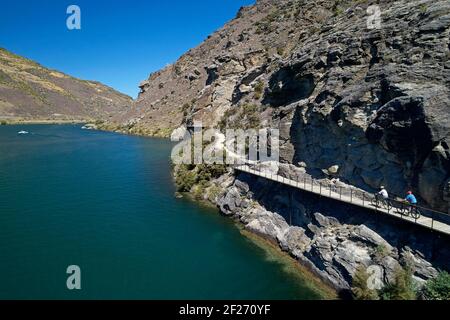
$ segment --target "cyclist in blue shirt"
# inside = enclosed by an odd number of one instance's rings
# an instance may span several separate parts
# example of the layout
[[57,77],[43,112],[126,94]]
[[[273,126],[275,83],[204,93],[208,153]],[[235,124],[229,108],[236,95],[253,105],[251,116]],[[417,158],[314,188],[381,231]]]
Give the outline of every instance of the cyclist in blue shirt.
[[417,204],[417,200],[413,193],[411,192],[413,191],[408,191],[408,194],[406,198],[404,199],[407,201],[412,205],[416,205]]

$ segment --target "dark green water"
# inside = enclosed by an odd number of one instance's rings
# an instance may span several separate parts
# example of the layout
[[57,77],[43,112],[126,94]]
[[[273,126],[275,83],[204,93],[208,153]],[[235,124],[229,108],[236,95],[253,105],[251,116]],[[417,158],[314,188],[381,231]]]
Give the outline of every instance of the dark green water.
[[[171,178],[169,160],[171,145],[168,141],[81,130],[79,126],[0,126],[0,299],[6,299],[221,299],[317,299],[318,295],[274,260],[267,256],[266,252],[241,235],[235,225],[212,209],[203,208],[187,200],[173,198],[175,189]],[[80,265],[82,291],[69,291],[66,287],[66,268],[70,265]],[[16,133],[21,130],[27,130],[32,134],[20,136]]]

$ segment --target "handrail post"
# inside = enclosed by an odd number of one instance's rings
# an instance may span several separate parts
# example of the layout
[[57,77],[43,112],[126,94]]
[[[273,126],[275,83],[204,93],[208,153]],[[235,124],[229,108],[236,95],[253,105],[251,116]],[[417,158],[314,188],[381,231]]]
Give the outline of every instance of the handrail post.
[[340,187],[340,199],[342,202],[342,187]]
[[432,211],[432,218],[431,225],[431,229],[434,230],[434,217],[435,213],[436,212]]
[[353,203],[353,189],[349,189],[351,190],[350,195],[350,202]]

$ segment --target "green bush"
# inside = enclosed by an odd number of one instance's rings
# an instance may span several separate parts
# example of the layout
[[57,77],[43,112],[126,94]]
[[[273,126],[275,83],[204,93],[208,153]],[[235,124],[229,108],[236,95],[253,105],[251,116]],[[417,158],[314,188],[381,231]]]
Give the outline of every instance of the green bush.
[[425,4],[421,4],[419,7],[419,8],[421,15],[425,15],[426,14],[428,10],[428,6]]
[[178,191],[181,192],[189,192],[195,184],[196,182],[196,176],[195,172],[191,171],[189,166],[185,165],[181,165],[177,171],[176,172],[175,182],[177,186]]
[[1,120],[0,125],[7,125],[7,122],[6,121],[2,121]]
[[416,294],[412,277],[412,273],[411,268],[407,267],[406,269],[400,268],[396,270],[394,282],[384,287],[381,291],[381,298],[384,300],[416,300]]
[[427,282],[423,289],[423,295],[425,299],[432,300],[450,300],[450,274],[444,271],[439,273],[437,277],[428,281]]
[[361,266],[357,269],[353,278],[351,291],[354,299],[359,300],[378,300],[379,298],[377,291],[372,289],[368,288],[368,283],[369,275],[366,270],[365,266]]
[[262,94],[264,89],[264,82],[260,81],[259,81],[258,82],[255,86],[255,92]]
[[229,129],[241,129],[245,130],[250,129],[258,129],[261,123],[260,116],[260,110],[258,106],[254,104],[243,104],[236,111],[236,108],[231,109],[226,112],[219,123],[220,130]]
[[199,185],[195,185],[192,189],[192,193],[193,197],[197,200],[201,200],[203,199],[205,190],[203,185],[201,184],[197,184]]
[[[181,165],[178,169],[175,174],[175,182],[177,186],[178,192],[189,192],[192,190],[194,196],[201,194],[203,195],[204,190],[207,186],[210,181],[219,177],[227,172],[226,166],[217,164],[211,165],[202,164],[197,166],[191,165]],[[200,186],[202,190],[198,190]]]
[[254,98],[257,100],[259,100],[262,96],[264,89],[264,83],[261,81],[260,81],[255,85],[254,90],[255,90],[254,94]]
[[382,260],[390,254],[390,252],[388,248],[384,245],[378,245],[375,250],[375,260],[380,261]]
[[213,185],[208,191],[208,197],[209,201],[214,202],[217,197],[218,197],[222,190],[217,186]]
[[197,166],[197,183],[208,182],[212,179],[214,179],[219,178],[219,177],[227,172],[226,166],[224,165],[217,165],[219,164],[210,165],[202,164]]

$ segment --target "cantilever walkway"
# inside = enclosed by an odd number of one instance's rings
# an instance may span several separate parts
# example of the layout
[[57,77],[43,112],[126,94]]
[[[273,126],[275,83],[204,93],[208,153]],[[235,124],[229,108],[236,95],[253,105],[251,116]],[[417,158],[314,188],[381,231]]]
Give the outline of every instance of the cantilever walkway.
[[351,189],[346,189],[339,187],[328,185],[324,185],[319,181],[315,180],[309,176],[305,176],[297,180],[292,180],[279,175],[254,169],[247,165],[235,166],[235,170],[261,177],[299,189],[325,197],[333,199],[350,204],[388,215],[416,225],[448,235],[450,235],[450,226],[448,222],[450,219],[446,213],[436,211],[424,208],[420,208],[423,214],[417,219],[400,214],[395,208],[389,210],[382,208],[373,206],[371,203],[372,198],[369,194],[359,190]]

